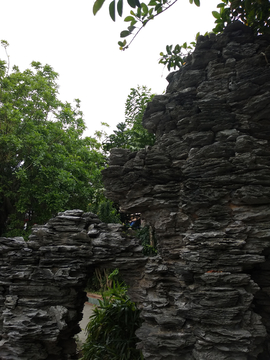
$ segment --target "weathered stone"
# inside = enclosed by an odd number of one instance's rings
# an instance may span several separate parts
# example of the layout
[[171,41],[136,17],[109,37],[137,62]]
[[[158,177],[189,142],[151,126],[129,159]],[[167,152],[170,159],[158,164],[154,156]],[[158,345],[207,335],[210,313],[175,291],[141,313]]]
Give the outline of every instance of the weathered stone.
[[270,356],[269,344],[270,334],[270,247],[269,205],[270,201],[270,127],[269,123],[270,71],[268,61],[270,54],[270,38],[266,36],[255,36],[247,26],[237,22],[229,25],[220,36],[199,37],[196,49],[188,58],[185,66],[168,76],[169,84],[165,95],[156,96],[148,105],[143,120],[144,127],[156,134],[156,144],[134,153],[125,149],[112,149],[109,165],[103,172],[107,196],[118,203],[125,212],[140,212],[145,222],[153,228],[158,250],[157,256],[146,258],[142,255],[142,248],[132,232],[123,232],[121,225],[104,225],[93,213],[84,213],[80,210],[70,210],[59,214],[45,225],[34,227],[28,243],[21,238],[0,238],[1,257],[0,262],[0,358],[5,360],[76,359],[74,337],[79,330],[78,323],[85,298],[83,290],[87,279],[95,267],[118,267],[130,286],[129,294],[140,308],[144,323],[137,333],[140,340],[138,345],[147,360],[267,360]]
[[0,324],[0,359],[7,360],[44,360],[77,359],[74,335],[80,331],[78,323],[81,319],[83,306],[86,299],[84,291],[85,285],[95,266],[120,267],[123,265],[124,273],[129,274],[127,282],[135,283],[146,260],[142,254],[142,248],[133,236],[125,236],[121,225],[115,224],[104,224],[93,214],[83,212],[79,210],[69,211],[59,214],[45,225],[41,226],[35,226],[29,242],[25,242],[22,238],[0,238],[0,245],[4,251],[1,252],[0,280],[0,307],[1,311]]
[[[270,124],[270,68],[262,54],[269,53],[270,37],[253,36],[252,30],[240,23],[232,23],[221,36],[199,37],[195,51],[180,70],[169,75],[167,93],[154,99],[148,106],[143,119],[144,126],[156,135],[156,144],[147,150],[145,158],[140,164],[139,174],[147,173],[146,181],[130,184],[128,191],[125,190],[126,183],[124,177],[115,185],[109,167],[104,173],[105,184],[110,198],[117,201],[125,212],[140,211],[145,221],[154,229],[158,250],[158,256],[149,260],[145,267],[144,276],[136,286],[142,295],[137,298],[142,309],[143,326],[137,332],[145,359],[196,359],[200,360],[233,359],[242,360],[269,359],[270,317],[270,285],[268,277],[270,273],[270,237],[269,216],[270,194]],[[131,173],[134,180],[138,171],[132,164],[124,163],[121,171],[126,174]]]

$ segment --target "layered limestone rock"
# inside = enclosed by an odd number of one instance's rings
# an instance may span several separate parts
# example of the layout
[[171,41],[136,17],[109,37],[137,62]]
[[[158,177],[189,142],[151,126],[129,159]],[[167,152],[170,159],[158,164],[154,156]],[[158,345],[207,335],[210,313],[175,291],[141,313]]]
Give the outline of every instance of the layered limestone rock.
[[143,279],[139,283],[136,299],[142,309],[143,325],[137,332],[145,359],[158,360],[250,360],[270,358],[270,276],[270,219],[270,38],[265,36],[254,36],[248,28],[236,22],[228,27],[222,36],[199,37],[195,52],[188,58],[186,65],[168,77],[169,84],[165,95],[156,96],[148,106],[143,121],[145,128],[156,134],[156,144],[135,153],[125,149],[115,149],[111,152],[110,165],[104,172],[104,179],[108,197],[121,205],[122,210],[129,213],[140,212],[146,223],[151,225],[154,230],[158,248],[158,256],[149,259],[145,267]]
[[43,359],[52,360],[77,359],[74,335],[80,331],[78,324],[82,317],[82,311],[86,296],[84,291],[86,283],[93,271],[94,267],[122,268],[127,280],[135,284],[140,277],[140,272],[145,263],[142,253],[142,248],[135,239],[123,230],[121,225],[113,224],[103,224],[94,214],[84,213],[80,210],[74,210],[61,213],[43,226],[35,226],[29,241],[25,242],[23,238],[0,238],[0,333],[0,360],[38,360]]
[[95,215],[77,210],[63,212],[43,226],[36,226],[28,242],[21,238],[9,239],[0,237],[0,360],[62,360],[77,358],[73,336],[80,330],[78,326],[85,297],[84,286],[95,267],[118,267],[130,285],[130,296],[142,310],[143,324],[137,333],[145,360],[269,360],[270,306],[270,226],[269,222],[270,206],[270,39],[265,36],[254,37],[247,27],[235,22],[220,36],[200,37],[195,51],[181,70],[170,75],[168,88],[165,95],[155,97],[148,107],[143,121],[145,127],[156,134],[156,145],[133,153],[124,149],[112,150],[109,167],[103,173],[108,196],[120,204],[127,213],[140,212],[146,223],[152,225],[158,248],[158,256],[143,258],[140,243],[119,225],[101,223]]

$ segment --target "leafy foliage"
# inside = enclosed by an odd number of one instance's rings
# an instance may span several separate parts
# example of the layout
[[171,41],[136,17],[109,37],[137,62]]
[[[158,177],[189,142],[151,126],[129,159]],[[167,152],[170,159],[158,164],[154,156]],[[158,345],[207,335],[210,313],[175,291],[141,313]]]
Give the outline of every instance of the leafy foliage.
[[102,222],[109,223],[119,223],[121,222],[119,213],[113,202],[109,200],[104,197],[104,199],[94,204],[89,206],[89,210],[97,215]]
[[270,7],[269,0],[221,0],[222,2],[217,5],[219,12],[215,11],[211,12],[216,19],[216,26],[213,30],[214,33],[218,33],[223,31],[225,26],[230,23],[236,20],[239,20],[246,25],[252,28],[255,33],[259,33],[263,34],[267,33],[270,34]]
[[117,130],[114,130],[114,133],[108,136],[107,137],[103,144],[103,148],[106,152],[115,147],[120,148],[128,148],[133,150],[137,150],[143,148],[147,145],[153,145],[155,141],[155,136],[142,127],[142,122],[143,116],[146,109],[147,103],[155,96],[151,93],[151,89],[149,89],[145,86],[135,88],[132,88],[125,105],[125,122],[117,123]]
[[103,296],[103,301],[100,301],[100,306],[94,309],[94,314],[90,317],[90,321],[87,327],[88,336],[86,341],[82,348],[83,354],[82,360],[138,360],[143,359],[140,351],[136,349],[136,343],[138,340],[134,332],[139,328],[142,322],[139,316],[140,312],[134,303],[129,298],[127,294],[127,287],[123,284],[119,284],[118,282],[114,282],[113,287],[108,297]]
[[[161,58],[160,57],[159,63],[166,65],[169,71],[172,68],[176,69],[177,67],[181,68],[180,67],[185,64],[187,56],[189,55],[194,48],[196,44],[195,42],[191,42],[189,46],[186,41],[181,47],[178,43],[173,50],[173,45],[167,45],[166,48],[166,53],[161,52],[160,54]],[[196,36],[196,38],[199,34],[199,32]]]
[[[216,27],[212,30],[215,34],[222,32],[227,25],[235,20],[239,20],[246,25],[252,28],[255,34],[270,34],[270,9],[269,0],[222,0],[217,6],[217,11],[211,12],[215,18]],[[118,42],[121,51],[127,49],[142,29],[146,26],[148,22],[167,10],[177,2],[177,0],[152,0],[147,4],[138,2],[140,0],[128,0],[128,4],[134,9],[130,11],[130,16],[125,17],[124,21],[130,24],[126,30],[121,31],[120,37],[123,38],[133,35],[129,43],[125,39]],[[168,69],[180,67],[185,64],[186,57],[196,44],[192,42],[188,46],[186,42],[182,45],[177,44],[173,49],[173,45],[167,45],[165,53],[161,52],[159,63],[166,65]],[[96,0],[94,4],[94,15],[100,9],[100,5],[105,0]],[[200,7],[200,0],[189,0],[190,4],[194,4]],[[119,0],[121,11],[118,11],[119,16],[122,16],[123,1]],[[111,18],[115,21],[115,12],[111,12],[111,7],[109,7]]]
[[88,280],[86,288],[87,291],[97,293],[103,294],[106,296],[110,295],[112,286],[114,282],[122,283],[123,282],[121,276],[119,272],[119,269],[105,269],[95,268],[94,272],[90,278]]
[[[168,9],[178,1],[176,0],[150,0],[148,5],[142,2],[141,4],[139,0],[127,0],[129,6],[135,9],[130,11],[130,15],[123,20],[129,24],[126,30],[122,31],[120,34],[120,38],[125,38],[130,35],[135,31],[132,40],[127,44],[126,39],[118,42],[121,50],[127,49],[132,42],[142,29],[148,22]],[[110,16],[114,22],[115,20],[115,14],[116,16],[115,8],[116,4],[115,0],[113,0],[109,6],[109,10]],[[99,11],[105,0],[96,0],[93,7],[93,11],[94,15]],[[123,0],[118,0],[117,7],[117,11],[119,16],[121,17],[123,12]],[[196,6],[200,6],[200,0],[188,0],[192,4],[193,2]]]
[[143,254],[147,256],[153,256],[157,255],[156,243],[152,228],[150,226],[146,226],[136,231],[136,234],[137,236],[140,240],[143,247]]
[[[215,21],[216,27],[212,30],[215,34],[223,32],[226,26],[234,21],[239,20],[246,25],[252,28],[255,33],[270,34],[270,7],[269,0],[257,0],[253,1],[249,0],[220,0],[223,1],[216,6],[219,11],[213,11],[212,14],[216,20]],[[192,42],[188,47],[185,42],[182,46],[176,45],[172,51],[173,45],[166,47],[166,53],[160,53],[161,58],[158,62],[167,66],[168,70],[172,68],[176,69],[184,65],[187,57],[195,47],[196,43]],[[196,34],[196,41],[200,34]],[[183,48],[187,52],[183,53]],[[204,34],[208,36],[208,33]]]
[[58,92],[57,78],[58,74],[48,65],[43,66],[38,62],[32,62],[31,67],[22,72],[15,66],[9,75],[8,66],[5,61],[0,61],[0,68],[0,229],[0,233],[11,236],[22,235],[26,212],[31,211],[33,215],[29,221],[29,225],[35,222],[42,223],[48,220],[52,215],[69,208],[80,208],[87,211],[88,203],[92,201],[96,191],[101,187],[101,170],[104,164],[104,156],[98,151],[99,147],[98,141],[89,137],[82,138],[85,125],[80,107],[80,101],[76,98],[74,106],[66,102],[62,102],[57,98]]

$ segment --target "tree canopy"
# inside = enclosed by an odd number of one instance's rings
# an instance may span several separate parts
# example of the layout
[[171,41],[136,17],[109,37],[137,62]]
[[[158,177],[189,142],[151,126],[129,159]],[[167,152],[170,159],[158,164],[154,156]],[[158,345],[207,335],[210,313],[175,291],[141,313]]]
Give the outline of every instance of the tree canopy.
[[151,89],[149,89],[145,86],[137,86],[137,88],[131,88],[130,94],[129,94],[125,104],[125,121],[117,124],[116,128],[111,135],[107,136],[105,141],[103,143],[103,150],[108,151],[115,147],[122,148],[128,148],[135,151],[145,147],[147,145],[153,145],[155,141],[155,136],[142,127],[142,120],[147,104],[155,95],[151,93]]
[[[32,62],[31,68],[21,72],[16,65],[9,74],[9,63],[0,59],[0,234],[14,236],[21,233],[26,222],[33,223],[42,223],[58,212],[70,208],[78,208],[86,210],[90,202],[94,202],[101,184],[101,172],[104,162],[104,157],[98,149],[99,145],[95,139],[88,137],[82,138],[85,125],[80,107],[80,101],[76,98],[74,106],[67,102],[61,102],[58,97],[57,73],[48,65],[42,65],[38,62]],[[6,47],[8,42],[2,41],[2,45]]]

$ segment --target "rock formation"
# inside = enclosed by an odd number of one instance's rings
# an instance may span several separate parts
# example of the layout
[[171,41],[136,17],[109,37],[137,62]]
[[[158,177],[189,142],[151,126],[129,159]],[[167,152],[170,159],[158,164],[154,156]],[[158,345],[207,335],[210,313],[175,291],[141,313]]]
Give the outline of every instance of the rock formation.
[[223,35],[204,37],[199,37],[195,51],[188,59],[186,65],[168,76],[169,84],[165,95],[156,96],[147,108],[143,121],[145,128],[156,134],[156,145],[134,153],[124,149],[115,149],[111,152],[110,165],[103,173],[108,197],[121,205],[122,210],[129,213],[140,212],[145,220],[154,229],[158,247],[158,256],[148,259],[136,298],[142,309],[143,325],[137,332],[145,359],[158,360],[237,360],[270,359],[270,262],[269,258],[270,248],[270,92],[270,37],[253,35],[249,28],[239,23],[229,25]]
[[140,270],[145,264],[141,249],[137,241],[122,230],[122,226],[117,224],[103,224],[94,214],[84,213],[80,210],[73,210],[60,213],[43,226],[35,226],[29,241],[25,242],[23,238],[0,238],[0,247],[1,251],[0,268],[0,360],[58,360],[77,359],[74,335],[80,331],[78,324],[82,317],[82,311],[86,296],[84,291],[87,280],[93,272],[94,267],[124,268],[127,280],[135,284],[140,277]]
[[108,197],[119,203],[123,211],[129,213],[140,212],[146,223],[152,226],[157,243],[158,256],[143,258],[140,243],[119,225],[101,223],[95,215],[76,210],[61,213],[43,226],[36,226],[28,243],[21,238],[10,239],[0,238],[1,255],[0,262],[0,360],[60,360],[76,358],[73,336],[79,331],[78,326],[85,297],[83,290],[87,279],[95,267],[119,267],[130,285],[130,296],[142,310],[143,325],[137,332],[145,360],[269,360],[270,356],[270,225],[269,221],[270,209],[270,37],[254,36],[246,26],[234,22],[222,35],[199,38],[195,51],[187,60],[186,65],[168,77],[169,84],[165,95],[155,97],[146,110],[143,122],[146,128],[156,134],[157,144],[134,153],[124,149],[115,149],[111,152],[110,165],[103,173]]

